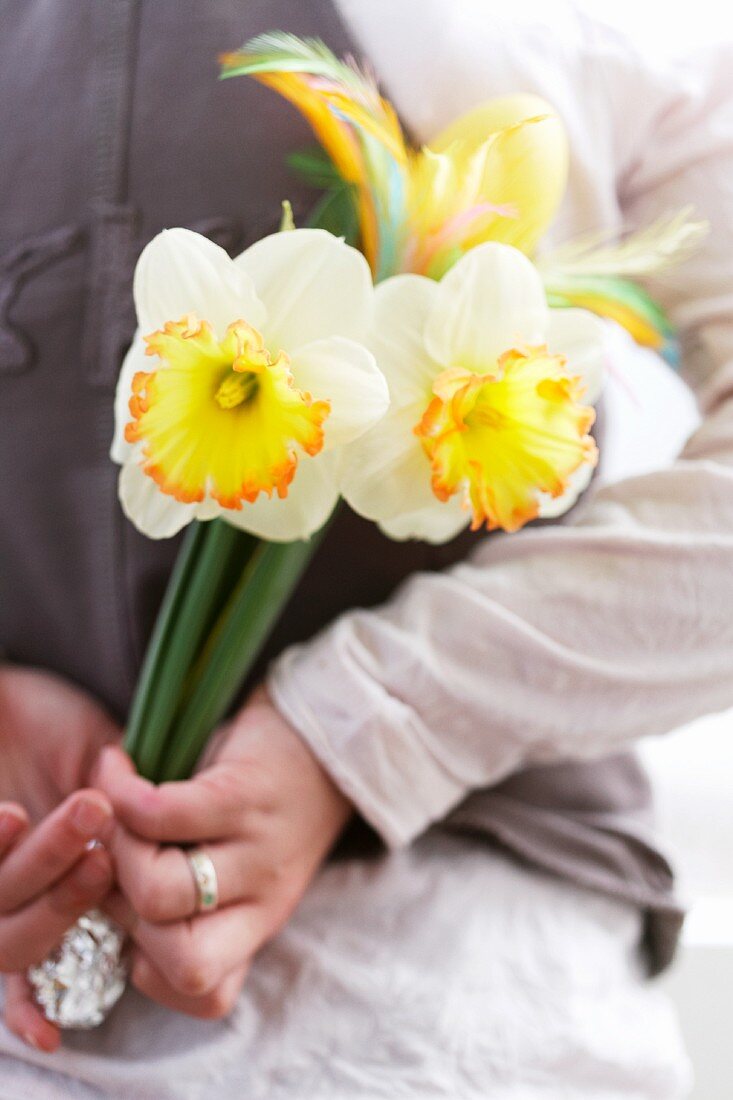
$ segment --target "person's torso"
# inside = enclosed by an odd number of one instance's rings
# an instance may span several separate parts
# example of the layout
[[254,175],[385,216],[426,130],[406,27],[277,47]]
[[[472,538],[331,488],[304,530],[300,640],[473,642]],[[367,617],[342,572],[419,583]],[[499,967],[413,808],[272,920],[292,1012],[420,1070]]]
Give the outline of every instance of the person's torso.
[[[276,28],[323,38],[338,54],[352,47],[331,0],[108,0],[0,0],[0,515],[0,657],[53,670],[89,689],[123,721],[150,630],[179,542],[145,540],[123,516],[116,495],[117,470],[110,459],[115,382],[135,325],[131,290],[135,261],[146,242],[163,227],[184,226],[198,230],[235,252],[278,226],[281,200],[289,198],[300,222],[315,199],[286,169],[286,154],[313,143],[307,128],[288,104],[250,80],[218,81],[216,57],[257,33]],[[536,768],[472,799],[452,817],[452,827],[488,837],[538,865],[641,904],[668,904],[669,871],[661,857],[638,840],[650,797],[637,764],[627,756],[607,762]],[[345,510],[332,528],[270,643],[268,654],[309,636],[348,607],[379,603],[414,570],[440,568],[463,557],[476,538],[466,534],[445,547],[389,542],[371,525]]]

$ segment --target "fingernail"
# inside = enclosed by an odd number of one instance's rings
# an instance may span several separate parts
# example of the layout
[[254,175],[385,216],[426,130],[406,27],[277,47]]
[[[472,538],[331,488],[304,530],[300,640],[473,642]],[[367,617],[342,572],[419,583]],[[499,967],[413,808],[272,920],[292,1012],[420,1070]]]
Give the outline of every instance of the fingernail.
[[25,822],[21,815],[8,811],[2,811],[0,814],[0,845],[6,845],[16,837],[21,830]]
[[106,806],[92,799],[83,799],[76,804],[71,815],[71,822],[73,826],[82,836],[90,838],[94,837],[110,819],[110,813]]
[[106,745],[101,749],[98,757],[100,764],[113,760],[115,758],[116,752],[114,745]]
[[28,1045],[37,1050],[40,1051],[43,1049],[40,1044],[36,1037],[30,1032],[24,1032],[22,1036],[23,1041]]
[[101,750],[99,758],[101,762],[115,766],[119,770],[120,766],[130,769],[131,765],[130,758],[118,744],[108,744]]

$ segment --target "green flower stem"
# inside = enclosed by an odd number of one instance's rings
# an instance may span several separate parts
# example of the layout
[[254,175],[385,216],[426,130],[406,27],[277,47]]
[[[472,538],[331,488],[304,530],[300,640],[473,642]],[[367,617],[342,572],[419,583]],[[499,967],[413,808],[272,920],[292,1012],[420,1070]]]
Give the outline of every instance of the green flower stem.
[[205,536],[204,525],[193,522],[188,528],[170,576],[146,651],[143,664],[139,674],[126,728],[124,747],[133,760],[137,763],[137,755],[146,721],[147,708],[154,692],[162,660],[172,635],[183,595],[187,587]]
[[148,650],[129,720],[125,745],[141,775],[154,780],[164,756],[174,718],[180,704],[186,680],[207,636],[249,556],[257,544],[257,540],[220,520],[192,524],[175,565]]
[[225,715],[311,559],[325,532],[325,528],[309,540],[290,543],[260,543],[245,566],[239,582],[198,659],[189,682],[189,689],[171,735],[161,767],[155,777],[159,782],[185,779],[190,775],[213,730]]

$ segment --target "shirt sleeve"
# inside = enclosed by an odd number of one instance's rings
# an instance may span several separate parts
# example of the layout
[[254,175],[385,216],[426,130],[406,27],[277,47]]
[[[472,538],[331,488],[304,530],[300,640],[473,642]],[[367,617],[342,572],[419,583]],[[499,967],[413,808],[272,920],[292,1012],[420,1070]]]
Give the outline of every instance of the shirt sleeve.
[[699,398],[703,419],[674,466],[598,489],[568,523],[484,540],[467,562],[441,574],[415,575],[382,609],[347,613],[309,644],[288,650],[270,671],[269,686],[276,705],[308,742],[339,785],[390,845],[406,844],[475,788],[494,784],[524,764],[599,755],[649,734],[665,732],[700,715],[733,706],[733,95],[733,49],[722,46],[681,66],[650,65],[615,37],[598,36],[591,27],[578,66],[559,65],[552,79],[584,82],[575,98],[573,140],[576,162],[592,164],[594,145],[613,151],[613,181],[624,220],[638,225],[692,203],[711,231],[701,250],[682,267],[657,278],[650,289],[667,307],[682,333],[685,371]]

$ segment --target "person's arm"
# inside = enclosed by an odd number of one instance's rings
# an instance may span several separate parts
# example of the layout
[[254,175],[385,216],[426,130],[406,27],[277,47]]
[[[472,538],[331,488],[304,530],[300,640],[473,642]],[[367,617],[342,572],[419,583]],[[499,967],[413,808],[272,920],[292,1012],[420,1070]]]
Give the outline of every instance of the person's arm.
[[[601,174],[612,164],[622,214],[635,225],[694,202],[697,215],[710,221],[711,232],[699,255],[652,286],[682,328],[687,373],[698,394],[705,420],[673,467],[602,489],[570,524],[488,540],[469,562],[441,575],[417,576],[382,610],[347,614],[311,644],[288,651],[270,672],[269,689],[278,708],[304,737],[352,801],[390,844],[404,844],[446,813],[469,789],[490,785],[524,764],[603,753],[647,734],[667,731],[699,715],[733,705],[733,103],[730,90],[733,50],[724,48],[688,67],[657,71],[642,64],[616,37],[590,36],[572,65],[561,57],[542,93],[555,81],[560,101],[574,101],[571,130],[576,174],[575,199],[591,184],[595,149]],[[604,182],[586,197],[582,211],[601,210]]]

